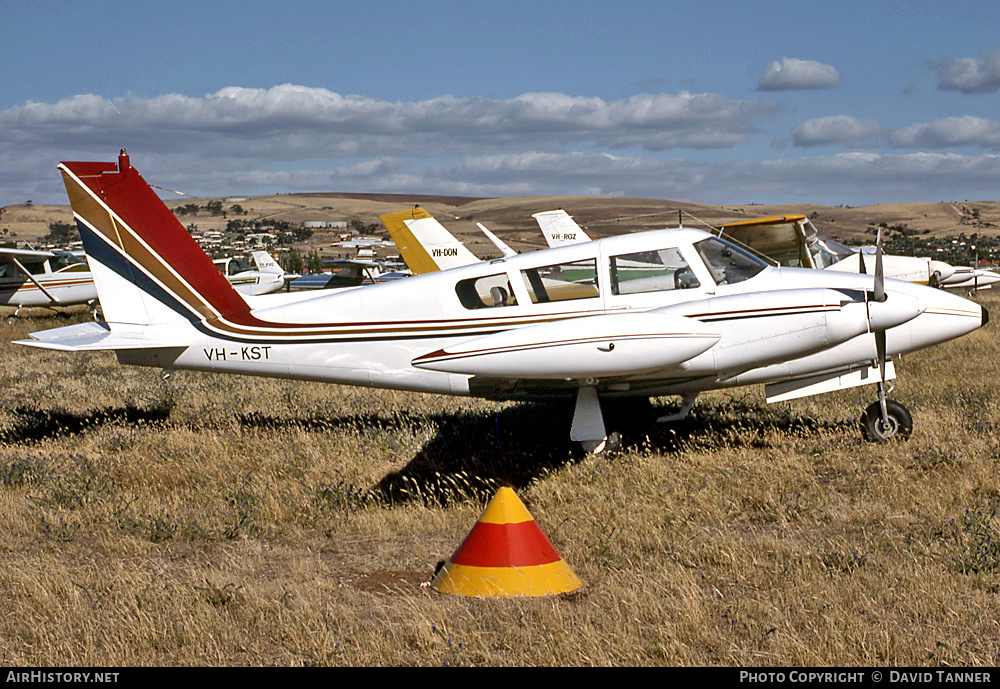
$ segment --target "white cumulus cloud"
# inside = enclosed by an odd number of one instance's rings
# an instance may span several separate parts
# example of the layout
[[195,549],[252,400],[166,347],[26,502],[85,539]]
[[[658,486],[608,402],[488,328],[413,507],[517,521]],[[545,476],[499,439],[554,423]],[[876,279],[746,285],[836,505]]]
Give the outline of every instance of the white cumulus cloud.
[[967,146],[976,146],[1000,151],[1000,122],[973,116],[941,118],[928,123],[918,123],[894,130],[890,136],[891,145],[902,148],[929,148],[934,149]]
[[791,90],[805,90],[834,88],[840,84],[841,76],[835,68],[829,65],[814,61],[785,57],[780,60],[769,63],[762,72],[758,85],[758,89],[764,91]]
[[962,57],[945,58],[928,61],[925,65],[938,75],[938,88],[942,90],[954,90],[969,94],[995,93],[1000,89],[1000,49],[996,49],[978,58]]
[[876,122],[869,120],[860,120],[847,115],[835,115],[808,120],[797,126],[793,131],[792,138],[795,145],[800,146],[840,145],[851,146],[872,146],[877,145],[883,128]]

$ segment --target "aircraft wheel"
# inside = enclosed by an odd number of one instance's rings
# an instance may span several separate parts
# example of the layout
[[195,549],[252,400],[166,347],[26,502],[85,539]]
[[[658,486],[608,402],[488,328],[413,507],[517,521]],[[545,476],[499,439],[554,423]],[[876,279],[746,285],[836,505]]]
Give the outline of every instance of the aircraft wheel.
[[598,441],[581,441],[580,446],[585,454],[592,455],[606,454],[619,451],[623,445],[621,434],[617,432],[611,432],[605,439]]
[[883,425],[880,404],[876,401],[867,407],[861,418],[862,436],[869,442],[883,442],[891,440],[905,440],[909,438],[913,425],[912,418],[906,407],[892,400],[886,400],[886,406],[888,421],[888,427]]

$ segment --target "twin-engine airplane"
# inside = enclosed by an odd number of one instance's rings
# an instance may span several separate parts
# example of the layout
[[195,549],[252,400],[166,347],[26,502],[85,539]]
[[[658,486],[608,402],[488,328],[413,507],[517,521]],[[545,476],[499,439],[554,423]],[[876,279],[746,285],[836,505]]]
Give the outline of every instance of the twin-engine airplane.
[[893,357],[962,336],[984,325],[988,314],[977,304],[945,291],[873,275],[773,267],[725,240],[692,228],[649,231],[532,252],[351,290],[242,296],[225,279],[121,152],[117,163],[65,162],[60,167],[98,287],[106,322],[91,322],[35,333],[21,344],[68,351],[113,350],[122,364],[266,376],[504,400],[575,399],[570,437],[589,451],[600,451],[610,443],[600,403],[628,397],[683,396],[681,418],[701,391],[764,383],[769,400],[786,399],[867,383],[878,383],[879,399],[865,411],[863,433],[873,441],[909,435],[913,424],[907,411],[884,395]]

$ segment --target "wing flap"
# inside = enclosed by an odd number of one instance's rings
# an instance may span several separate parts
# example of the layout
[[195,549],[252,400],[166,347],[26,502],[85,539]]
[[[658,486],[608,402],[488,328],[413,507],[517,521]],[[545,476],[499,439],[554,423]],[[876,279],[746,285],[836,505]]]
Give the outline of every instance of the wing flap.
[[[765,386],[766,403],[773,403],[876,383],[881,380],[879,367],[871,366],[863,369],[841,370],[826,372],[803,378],[772,383]],[[894,363],[889,360],[886,364],[886,380],[895,379]]]

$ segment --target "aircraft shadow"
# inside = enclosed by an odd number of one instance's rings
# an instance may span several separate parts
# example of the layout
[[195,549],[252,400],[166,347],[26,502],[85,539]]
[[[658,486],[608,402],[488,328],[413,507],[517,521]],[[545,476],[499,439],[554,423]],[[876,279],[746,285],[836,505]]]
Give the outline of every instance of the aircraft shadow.
[[[543,476],[585,459],[585,453],[567,437],[572,417],[572,403],[530,403],[512,405],[493,413],[461,412],[442,413],[429,416],[403,413],[390,415],[362,414],[291,421],[256,415],[241,417],[241,423],[258,427],[271,427],[292,424],[318,431],[340,428],[362,428],[405,434],[416,426],[434,425],[436,432],[400,470],[389,473],[370,489],[369,496],[391,505],[415,501],[439,506],[469,499],[489,500],[502,485],[522,490]],[[658,416],[675,411],[670,407],[658,407],[644,400],[604,404],[604,413],[608,428],[620,432],[623,450],[640,446],[664,455],[676,454],[692,447],[709,448],[727,446],[767,447],[775,434],[811,438],[822,432],[856,432],[855,421],[821,421],[783,409],[764,408],[737,398],[715,404],[695,407],[688,419],[672,423],[655,423]]]
[[[587,455],[567,437],[572,417],[572,404],[527,403],[511,406],[493,415],[445,414],[434,417],[440,432],[400,470],[384,476],[376,489],[385,500],[394,503],[417,499],[441,504],[473,496],[489,499],[501,485],[521,489],[547,474],[583,460]],[[707,448],[727,446],[768,447],[774,436],[815,437],[821,432],[856,433],[856,421],[821,421],[784,410],[772,410],[735,400],[695,409],[685,421],[656,424],[657,417],[675,410],[669,407],[657,407],[646,400],[603,404],[607,428],[621,434],[622,450],[639,447],[665,455],[674,455],[694,446]],[[611,452],[608,460],[614,462],[615,452]]]
[[[329,432],[341,429],[361,429],[403,437],[430,424],[436,431],[399,470],[388,473],[367,491],[370,498],[392,505],[418,501],[439,506],[470,499],[489,500],[502,485],[521,490],[546,475],[583,460],[587,456],[568,438],[573,409],[570,403],[534,402],[511,405],[492,413],[464,411],[428,415],[403,412],[388,414],[360,414],[288,419],[253,413],[235,416],[243,427],[263,429],[302,428],[316,432]],[[604,404],[606,427],[620,433],[623,450],[639,447],[670,456],[694,447],[705,449],[727,446],[768,447],[775,434],[811,438],[822,432],[856,433],[857,421],[821,421],[783,409],[773,409],[737,399],[719,403],[696,406],[687,420],[671,423],[656,423],[656,417],[674,410],[641,401]],[[111,407],[78,414],[20,406],[10,410],[10,422],[0,430],[0,444],[27,445],[86,432],[106,424],[153,424],[169,421],[171,405],[163,404],[141,408],[133,406]],[[615,452],[606,455],[614,462]]]
[[281,419],[255,413],[239,417],[240,423],[256,428],[275,428],[291,425],[319,432],[341,429],[363,429],[385,433],[410,434],[414,428],[433,427],[436,432],[401,469],[384,476],[369,492],[377,500],[395,504],[416,500],[441,505],[471,498],[490,497],[501,486],[522,488],[540,477],[578,459],[568,436],[572,408],[563,404],[533,403],[509,406],[494,413],[454,412],[428,415],[400,412],[389,415],[363,414],[292,420]]
[[9,412],[13,422],[7,427],[0,429],[0,444],[31,444],[54,438],[79,434],[100,426],[111,423],[138,424],[164,422],[170,415],[170,405],[155,405],[147,408],[140,408],[133,406],[109,407],[82,414],[75,414],[61,411],[45,410],[24,406],[16,407]]

